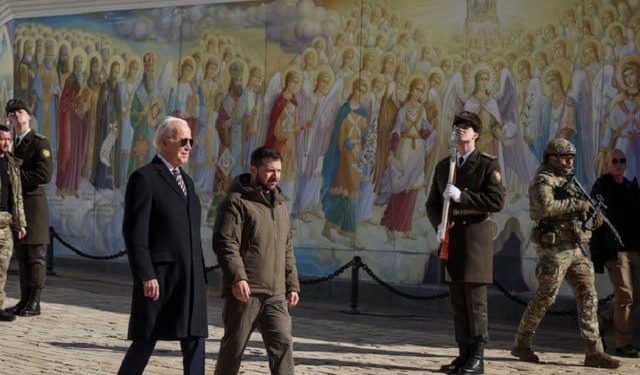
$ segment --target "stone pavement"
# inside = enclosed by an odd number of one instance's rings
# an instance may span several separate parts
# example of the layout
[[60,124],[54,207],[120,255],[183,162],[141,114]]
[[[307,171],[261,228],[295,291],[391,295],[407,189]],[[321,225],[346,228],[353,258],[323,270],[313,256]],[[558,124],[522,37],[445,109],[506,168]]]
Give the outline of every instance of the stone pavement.
[[[43,315],[31,318],[19,318],[15,323],[0,323],[0,374],[30,375],[35,374],[115,374],[128,345],[126,336],[130,298],[129,279],[68,269],[57,269],[59,276],[49,277],[42,304]],[[455,354],[450,321],[435,317],[387,317],[343,314],[336,305],[305,304],[303,294],[301,305],[293,310],[296,373],[309,375],[332,374],[421,374],[436,373],[441,364],[448,363]],[[486,373],[498,375],[519,373],[534,374],[640,374],[640,360],[623,359],[623,367],[616,372],[581,367],[580,341],[575,327],[569,327],[566,331],[542,327],[536,340],[544,365],[534,365],[515,361],[507,352],[513,337],[513,327],[491,324],[492,340],[486,353]],[[182,374],[179,346],[178,342],[160,342],[144,374]],[[206,343],[208,375],[213,372],[222,331],[220,324],[221,301],[213,287],[209,294],[209,338]],[[254,334],[246,350],[241,374],[267,374],[269,370],[259,334]],[[7,286],[7,306],[15,303],[18,294],[17,275],[11,274]]]

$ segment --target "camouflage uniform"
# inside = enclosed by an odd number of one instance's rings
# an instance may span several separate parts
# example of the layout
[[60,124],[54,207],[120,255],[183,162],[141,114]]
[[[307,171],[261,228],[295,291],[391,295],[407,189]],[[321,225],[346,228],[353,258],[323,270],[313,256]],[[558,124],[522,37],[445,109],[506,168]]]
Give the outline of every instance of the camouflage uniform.
[[[522,317],[517,330],[513,354],[521,359],[535,362],[539,360],[531,349],[531,340],[540,322],[554,301],[563,280],[567,281],[574,293],[578,312],[580,333],[585,343],[585,351],[588,357],[595,357],[598,361],[604,356],[599,332],[597,316],[597,296],[594,280],[594,271],[592,263],[586,255],[584,249],[591,236],[591,230],[585,228],[583,222],[588,206],[575,184],[571,182],[572,175],[561,172],[558,166],[548,162],[548,155],[575,155],[575,147],[563,138],[551,141],[545,152],[545,161],[539,169],[529,188],[530,208],[530,218],[537,223],[532,231],[531,240],[536,245],[537,257],[536,275],[539,285],[534,298],[528,305]],[[567,148],[566,153],[553,153],[553,147],[563,146]]]
[[13,248],[13,237],[12,230],[17,230],[26,226],[26,222],[23,205],[23,200],[19,167],[20,161],[10,154],[4,154],[7,159],[9,182],[11,186],[10,206],[13,212],[0,211],[0,308],[2,308],[4,300],[6,296],[4,289],[7,276],[7,272],[12,254]]

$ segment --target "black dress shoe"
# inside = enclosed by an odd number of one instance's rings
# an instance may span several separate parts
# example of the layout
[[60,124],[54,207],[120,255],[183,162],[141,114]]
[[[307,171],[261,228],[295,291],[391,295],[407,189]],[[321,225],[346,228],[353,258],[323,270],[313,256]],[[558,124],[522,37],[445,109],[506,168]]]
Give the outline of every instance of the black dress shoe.
[[12,314],[0,309],[0,321],[8,322],[15,321],[16,317],[14,314]]
[[640,357],[640,353],[637,348],[630,344],[626,345],[626,346],[618,348],[615,349],[615,355],[620,357],[631,358],[636,358]]

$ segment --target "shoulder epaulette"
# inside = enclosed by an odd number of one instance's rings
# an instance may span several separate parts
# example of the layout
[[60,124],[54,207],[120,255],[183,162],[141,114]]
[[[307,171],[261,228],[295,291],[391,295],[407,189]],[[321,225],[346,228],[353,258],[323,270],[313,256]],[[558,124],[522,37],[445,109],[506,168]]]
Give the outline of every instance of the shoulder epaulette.
[[43,135],[39,133],[35,133],[35,137],[39,139],[46,139],[46,136]]
[[496,160],[497,158],[497,157],[487,153],[483,152],[481,152],[481,156],[485,157],[491,160]]

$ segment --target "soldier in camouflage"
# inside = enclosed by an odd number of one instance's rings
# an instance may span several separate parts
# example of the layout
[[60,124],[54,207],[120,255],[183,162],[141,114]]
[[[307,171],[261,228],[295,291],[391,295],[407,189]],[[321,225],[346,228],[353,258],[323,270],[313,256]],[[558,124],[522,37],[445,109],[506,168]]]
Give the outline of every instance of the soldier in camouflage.
[[[537,258],[536,274],[539,284],[535,297],[528,305],[522,317],[516,333],[515,346],[510,353],[523,361],[539,362],[539,358],[531,348],[531,340],[541,320],[554,301],[563,280],[567,281],[574,293],[578,312],[580,333],[585,343],[586,356],[583,365],[591,367],[618,368],[621,363],[604,353],[598,327],[597,312],[597,297],[594,281],[594,271],[592,263],[585,254],[584,248],[591,236],[591,230],[585,227],[584,222],[589,213],[590,205],[580,194],[572,181],[576,149],[568,140],[558,138],[549,142],[544,152],[544,160],[529,188],[531,218],[536,224],[532,231],[531,240],[536,244]],[[596,228],[602,224],[602,218],[596,215],[592,228]]]
[[10,151],[11,147],[11,136],[10,129],[4,125],[0,125],[0,321],[15,321],[15,315],[5,312],[2,308],[6,294],[4,290],[7,276],[7,272],[11,258],[13,249],[13,236],[12,229],[16,231],[19,239],[23,238],[26,234],[26,222],[23,205],[23,201],[19,166],[21,162],[13,156]]

